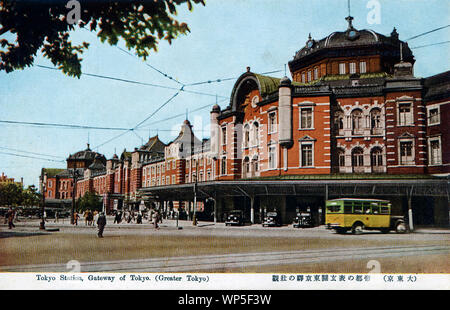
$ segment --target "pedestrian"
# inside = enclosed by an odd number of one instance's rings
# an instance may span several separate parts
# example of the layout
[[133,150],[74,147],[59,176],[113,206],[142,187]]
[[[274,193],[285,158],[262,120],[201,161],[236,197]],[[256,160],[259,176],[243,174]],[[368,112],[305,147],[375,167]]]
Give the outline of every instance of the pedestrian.
[[104,213],[102,211],[99,216],[97,221],[98,229],[98,236],[99,238],[103,238],[103,232],[106,225],[106,217]]
[[[93,219],[94,223],[96,223],[99,217],[99,212],[98,211],[94,211]],[[92,225],[95,226],[95,224]]]
[[86,210],[83,215],[83,216],[85,220],[85,224],[87,227],[88,223],[88,218],[89,210]]
[[79,217],[78,213],[75,211],[73,215],[73,223],[74,225],[78,225],[78,221]]
[[140,211],[139,212],[137,218],[137,224],[142,224],[142,215]]
[[47,214],[45,210],[44,209],[43,218],[44,222],[47,222]]
[[14,223],[13,222],[15,214],[14,210],[11,208],[10,207],[7,213],[8,225],[9,229],[11,229],[15,227]]
[[114,221],[114,225],[115,223],[119,224],[120,222],[120,212],[116,211]]
[[55,223],[59,222],[58,221],[58,211],[55,211]]
[[88,210],[87,221],[88,219],[88,226],[94,225],[93,220],[93,212],[90,210]]
[[156,211],[153,214],[153,221],[154,227],[155,229],[159,229],[158,222],[159,218],[158,211],[154,210]]

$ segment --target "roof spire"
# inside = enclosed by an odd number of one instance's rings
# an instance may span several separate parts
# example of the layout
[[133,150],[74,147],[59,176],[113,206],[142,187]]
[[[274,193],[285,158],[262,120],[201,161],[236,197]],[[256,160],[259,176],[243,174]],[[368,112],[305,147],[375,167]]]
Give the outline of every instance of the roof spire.
[[348,0],[348,16],[344,19],[346,19],[349,25],[348,24],[348,29],[352,29],[353,27],[352,22],[354,18],[351,15],[351,0]]

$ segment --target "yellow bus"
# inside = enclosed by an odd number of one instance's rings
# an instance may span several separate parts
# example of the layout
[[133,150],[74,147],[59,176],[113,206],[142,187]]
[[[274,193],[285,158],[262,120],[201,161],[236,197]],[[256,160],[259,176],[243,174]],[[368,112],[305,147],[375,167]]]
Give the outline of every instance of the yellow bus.
[[326,228],[335,230],[338,233],[345,233],[350,230],[354,234],[360,234],[364,230],[379,230],[383,233],[389,233],[392,229],[399,233],[405,233],[407,229],[406,223],[403,216],[395,216],[391,215],[391,203],[386,200],[367,199],[341,198],[341,199],[326,200]]

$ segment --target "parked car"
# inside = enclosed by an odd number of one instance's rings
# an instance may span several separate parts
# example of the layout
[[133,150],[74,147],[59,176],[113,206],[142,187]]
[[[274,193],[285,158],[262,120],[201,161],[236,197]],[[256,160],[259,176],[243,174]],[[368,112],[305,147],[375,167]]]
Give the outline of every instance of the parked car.
[[298,212],[294,220],[294,224],[293,227],[296,228],[302,228],[313,227],[313,222],[311,212]]
[[281,226],[281,217],[280,213],[276,211],[271,211],[273,212],[268,212],[264,218],[264,220],[262,224],[263,227],[276,226]]
[[234,210],[230,212],[230,214],[226,217],[225,224],[226,226],[237,225],[239,226],[244,225],[245,222],[244,217],[244,212],[240,210]]

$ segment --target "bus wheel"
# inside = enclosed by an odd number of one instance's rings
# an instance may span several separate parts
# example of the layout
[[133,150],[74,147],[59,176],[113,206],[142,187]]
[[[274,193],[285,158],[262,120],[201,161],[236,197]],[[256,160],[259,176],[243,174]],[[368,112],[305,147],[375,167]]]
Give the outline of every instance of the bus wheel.
[[395,229],[396,231],[396,233],[405,233],[406,231],[406,227],[405,223],[401,222],[397,224]]
[[362,234],[363,230],[363,224],[359,223],[355,223],[352,228],[352,234],[353,234],[357,235]]

